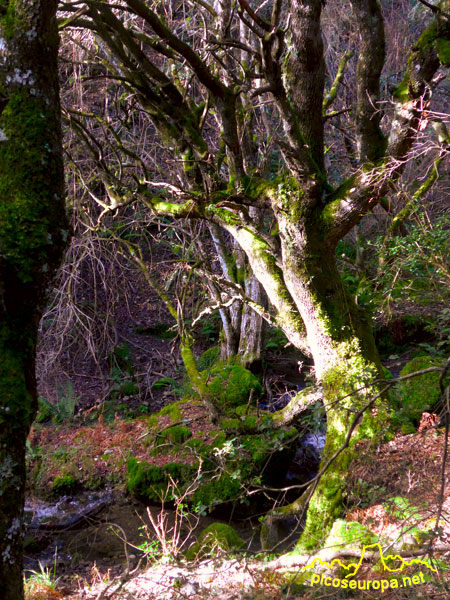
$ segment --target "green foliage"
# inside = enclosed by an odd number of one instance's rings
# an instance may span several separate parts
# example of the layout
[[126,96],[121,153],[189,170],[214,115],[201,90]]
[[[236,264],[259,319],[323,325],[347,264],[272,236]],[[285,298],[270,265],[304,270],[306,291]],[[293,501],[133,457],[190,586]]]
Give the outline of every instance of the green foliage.
[[[403,433],[413,433],[420,421],[421,416],[424,411],[433,411],[436,407],[440,399],[440,391],[439,384],[440,372],[436,371],[413,377],[399,383],[398,388],[398,395],[394,397],[394,401],[395,413],[393,421],[396,426],[400,425]],[[413,359],[400,371],[400,376],[405,376],[424,369],[435,366],[439,366],[439,362],[426,356],[421,356]]]
[[444,307],[435,318],[429,320],[424,329],[432,335],[434,339],[433,343],[419,343],[418,346],[427,354],[435,358],[443,359],[447,357],[450,352],[450,308]]
[[375,484],[369,479],[359,478],[352,488],[346,502],[351,506],[357,506],[361,508],[366,508],[376,503],[385,498],[386,490],[385,486]]
[[126,396],[133,396],[139,394],[139,388],[133,380],[134,368],[134,363],[131,356],[129,344],[126,342],[115,346],[109,356],[110,370],[111,377],[114,382],[109,391],[109,397],[111,401]]
[[211,342],[216,342],[218,339],[220,331],[220,321],[219,316],[215,313],[209,316],[202,319],[201,332],[202,337],[206,339],[206,341]]
[[220,552],[224,552],[229,553],[236,550],[240,550],[245,547],[245,542],[231,526],[223,523],[212,523],[201,532],[197,542],[186,551],[185,556],[187,560],[201,559],[207,556],[216,556]]
[[40,560],[39,563],[39,571],[34,570],[30,570],[25,582],[25,588],[26,596],[30,595],[33,597],[35,589],[39,594],[39,598],[42,593],[42,587],[54,592],[60,577],[56,578],[57,555],[57,548],[55,549],[54,562],[52,567],[44,567]]
[[397,496],[390,499],[383,503],[383,506],[387,514],[398,520],[404,521],[408,521],[410,525],[412,519],[416,515],[418,515],[419,511],[417,507],[413,506],[407,498],[399,496]]
[[39,409],[35,419],[39,423],[43,423],[49,421],[55,414],[55,409],[54,405],[49,402],[45,397],[39,395],[38,400],[38,407]]
[[270,328],[266,333],[265,337],[264,346],[265,350],[275,352],[276,354],[280,354],[283,348],[287,345],[288,341],[285,335],[280,328]]
[[[357,305],[364,308],[370,315],[375,308],[378,301],[373,283],[367,275],[361,273],[359,269],[355,266],[357,261],[357,246],[352,244],[345,240],[340,240],[336,249],[341,277],[348,291],[354,298]],[[366,247],[360,247],[358,252],[363,253]]]
[[[150,540],[146,539],[135,547],[137,547],[140,550],[145,554],[147,559],[151,562],[155,562],[162,554],[161,543],[156,539]],[[138,535],[141,537],[145,537],[145,534],[141,533]],[[141,527],[138,529],[143,530],[147,528]]]
[[202,371],[207,371],[213,368],[214,365],[219,361],[220,357],[220,350],[219,346],[213,346],[204,352],[197,361],[197,367],[200,373]]
[[66,475],[57,476],[54,480],[52,484],[52,491],[53,495],[58,496],[74,493],[79,487],[79,482],[73,475],[69,474],[64,474]]
[[378,278],[377,284],[387,297],[394,299],[402,299],[407,295],[423,302],[435,301],[436,294],[444,298],[448,296],[448,282],[450,274],[450,266],[448,252],[448,240],[450,224],[450,215],[445,214],[436,218],[432,225],[427,219],[417,217],[417,222],[410,226],[406,236],[394,236],[387,239],[380,238],[374,242],[376,249],[380,248],[379,255],[383,265],[383,269]]
[[69,380],[63,385],[59,385],[57,388],[58,396],[56,404],[52,404],[44,397],[40,396],[38,399],[39,411],[36,418],[37,422],[43,422],[47,421],[51,418],[55,422],[62,422],[72,420],[79,397],[75,395],[72,382]]

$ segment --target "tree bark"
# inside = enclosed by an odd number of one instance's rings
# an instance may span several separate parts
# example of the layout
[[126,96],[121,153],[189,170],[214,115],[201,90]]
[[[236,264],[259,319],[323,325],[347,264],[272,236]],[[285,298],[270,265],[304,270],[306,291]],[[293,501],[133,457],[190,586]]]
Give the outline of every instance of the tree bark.
[[25,483],[25,442],[37,408],[36,382],[34,370],[37,328],[45,303],[49,284],[62,256],[69,234],[64,205],[64,182],[62,158],[57,60],[58,38],[56,19],[56,0],[1,0],[0,5],[0,95],[4,100],[0,118],[0,595],[3,600],[18,600],[23,598],[23,510]]
[[[168,95],[172,89],[157,65],[144,62],[146,81],[130,56],[138,60],[140,44],[108,15],[110,30],[104,32],[96,11],[112,13],[108,6],[89,3],[93,28],[103,34],[114,55],[118,46],[128,71],[128,77],[141,97],[146,97],[152,120],[166,134],[165,123],[173,125],[172,138],[180,130],[199,158],[198,166],[207,185],[184,197],[182,203],[169,202],[149,189],[142,192],[146,205],[155,213],[176,218],[201,218],[229,232],[246,255],[252,272],[264,289],[271,306],[270,316],[297,349],[313,357],[316,377],[322,388],[327,417],[327,439],[322,466],[323,474],[311,498],[306,525],[301,544],[307,550],[320,545],[336,517],[342,514],[345,480],[357,439],[375,439],[384,428],[382,404],[370,404],[380,391],[372,385],[382,370],[368,321],[345,288],[336,266],[336,244],[383,198],[404,169],[430,98],[430,84],[439,65],[448,66],[449,21],[447,15],[450,0],[443,0],[436,6],[435,19],[412,48],[403,80],[394,93],[394,112],[390,133],[385,138],[380,126],[382,114],[378,102],[384,55],[384,29],[379,0],[351,0],[359,35],[356,83],[355,135],[359,151],[359,163],[336,189],[332,189],[325,172],[324,113],[337,93],[337,86],[324,98],[325,75],[321,23],[322,0],[291,0],[274,3],[271,18],[245,0],[238,1],[239,31],[249,31],[257,42],[254,47],[236,39],[230,2],[217,3],[221,25],[209,42],[216,49],[206,52],[201,38],[197,38],[197,50],[173,34],[141,0],[128,0],[126,5],[147,22],[165,48],[160,57],[174,53],[176,63],[189,71],[213,109],[223,130],[215,146],[195,124],[190,106],[197,107],[197,95],[184,88],[189,102],[179,103],[177,118]],[[261,96],[263,104],[274,111],[274,143],[285,161],[276,178],[264,182],[253,168],[245,124],[251,105],[257,114]],[[222,56],[234,48],[247,54],[248,64],[239,61],[238,54]],[[268,214],[276,223],[274,236],[268,230]],[[263,211],[265,219],[259,221],[253,208]],[[263,95],[270,94],[271,106]],[[241,94],[250,102],[241,103]],[[286,420],[296,411],[287,411]],[[333,457],[331,468],[325,471]]]

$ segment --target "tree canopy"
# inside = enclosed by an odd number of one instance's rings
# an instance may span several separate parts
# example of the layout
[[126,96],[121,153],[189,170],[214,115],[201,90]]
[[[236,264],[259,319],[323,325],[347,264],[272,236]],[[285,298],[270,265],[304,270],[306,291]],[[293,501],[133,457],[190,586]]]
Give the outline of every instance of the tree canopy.
[[[336,48],[332,20],[335,3],[318,0],[254,2],[195,2],[158,4],[129,0],[120,7],[97,1],[65,3],[68,17],[64,26],[73,32],[90,30],[95,41],[95,74],[86,76],[111,81],[109,92],[119,99],[108,114],[88,113],[68,107],[68,120],[84,141],[98,172],[87,188],[93,199],[100,196],[94,189],[101,181],[100,221],[108,214],[137,201],[159,218],[199,220],[206,223],[221,260],[223,277],[257,313],[277,324],[296,349],[313,358],[316,379],[327,411],[327,442],[322,465],[332,463],[309,499],[308,521],[301,541],[307,549],[318,545],[341,510],[345,488],[341,476],[350,466],[353,446],[358,439],[380,440],[387,416],[381,388],[372,382],[383,376],[368,317],[347,290],[336,265],[336,245],[379,204],[390,210],[387,198],[413,158],[416,141],[431,119],[434,90],[442,79],[440,70],[449,66],[448,49],[450,28],[447,1],[431,7],[420,2],[422,28],[405,53],[400,75],[386,72],[386,36],[382,4],[376,0],[350,0],[337,19],[343,32]],[[240,250],[249,266],[247,276],[258,280],[254,298],[225,260],[228,249]],[[158,153],[149,157],[148,144],[137,142],[126,131],[137,112],[152,123],[151,143],[158,145]],[[434,180],[447,147],[437,144],[434,157],[435,164],[417,200]],[[302,393],[291,404],[291,411],[301,411],[309,399]],[[264,290],[270,308],[265,309],[258,286]],[[224,324],[233,317],[222,308]]]

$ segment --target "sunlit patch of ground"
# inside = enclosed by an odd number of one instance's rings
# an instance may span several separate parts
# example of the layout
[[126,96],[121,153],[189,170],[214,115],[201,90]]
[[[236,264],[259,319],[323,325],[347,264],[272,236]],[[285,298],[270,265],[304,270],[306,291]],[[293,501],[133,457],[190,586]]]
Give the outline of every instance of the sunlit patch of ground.
[[[445,565],[450,565],[450,550],[445,549],[437,554],[442,564],[434,581],[411,589],[391,590],[383,593],[372,591],[359,591],[357,595],[340,595],[334,590],[321,586],[313,588],[307,586],[300,590],[287,587],[283,571],[273,566],[262,567],[260,562],[240,557],[232,560],[219,559],[184,565],[173,562],[142,564],[138,570],[127,573],[124,565],[88,564],[74,576],[68,569],[56,588],[56,592],[68,600],[182,600],[186,598],[193,600],[279,600],[301,598],[308,600],[322,599],[337,600],[341,598],[399,600],[429,598],[433,600],[444,600],[450,597],[449,577]],[[347,521],[358,521],[368,526],[378,536],[392,539],[406,526],[432,527],[438,510],[442,484],[444,480],[443,506],[436,543],[450,548],[450,472],[447,464],[443,477],[442,465],[444,433],[442,428],[431,427],[415,435],[397,435],[394,440],[381,446],[375,454],[362,451],[349,474],[352,484],[352,507],[346,516]],[[139,419],[134,421],[116,421],[110,424],[100,422],[90,427],[58,426],[44,426],[34,432],[33,446],[40,445],[43,452],[51,453],[65,447],[73,449],[77,468],[83,469],[82,453],[88,454],[99,473],[107,473],[106,457],[111,456],[116,468],[125,470],[125,461],[118,461],[131,453],[141,459],[154,461],[149,448],[141,442],[148,429],[146,420]],[[402,520],[386,509],[386,502],[392,497],[402,497],[418,510]],[[203,422],[202,407],[193,407],[191,417],[196,427],[201,428]],[[50,595],[50,590],[47,596],[31,595],[30,600],[56,600],[57,594]],[[50,472],[47,476],[49,483],[56,474]],[[136,560],[131,560],[130,569],[135,568]]]

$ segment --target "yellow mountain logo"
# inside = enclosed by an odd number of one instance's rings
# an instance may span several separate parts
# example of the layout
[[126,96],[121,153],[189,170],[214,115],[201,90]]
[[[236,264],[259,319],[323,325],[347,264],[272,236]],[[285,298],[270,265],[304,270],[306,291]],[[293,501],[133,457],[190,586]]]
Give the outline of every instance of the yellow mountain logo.
[[[331,570],[334,565],[338,565],[346,571],[350,571],[345,576],[345,578],[354,577],[357,573],[363,561],[366,557],[366,553],[368,554],[367,558],[374,559],[374,552],[378,550],[384,570],[391,572],[399,572],[409,566],[418,564],[426,567],[432,571],[437,573],[437,570],[423,560],[414,558],[408,561],[398,555],[389,555],[384,556],[383,551],[379,543],[375,543],[363,547],[360,558],[358,562],[346,565],[337,557],[330,562],[324,561],[320,557],[316,557],[309,563],[302,568],[302,572],[311,570],[318,564]],[[400,561],[400,567],[389,567],[387,563],[393,561]]]

